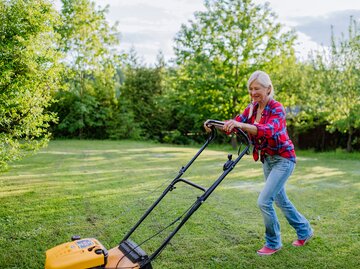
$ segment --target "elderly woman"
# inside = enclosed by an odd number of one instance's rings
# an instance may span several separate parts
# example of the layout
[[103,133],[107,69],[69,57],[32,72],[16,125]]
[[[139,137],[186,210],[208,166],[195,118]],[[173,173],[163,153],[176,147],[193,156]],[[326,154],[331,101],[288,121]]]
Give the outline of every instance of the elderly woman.
[[282,211],[290,225],[295,229],[298,239],[291,244],[294,246],[304,246],[308,240],[312,237],[313,231],[308,220],[301,214],[297,210],[286,195],[285,184],[287,180],[294,170],[296,162],[296,157],[293,144],[288,135],[286,128],[285,110],[281,103],[273,99],[274,95],[274,89],[269,75],[262,71],[257,71],[253,73],[248,81],[248,90],[252,101],[244,111],[244,112],[233,119],[225,122],[223,128],[225,132],[230,132],[236,127],[246,131],[249,135],[253,144],[253,157],[256,162],[259,158],[263,164],[263,169],[265,180],[265,185],[258,198],[258,205],[262,213],[265,226],[265,244],[261,249],[256,252],[260,255],[272,255],[282,248],[279,222],[273,205],[274,201]]

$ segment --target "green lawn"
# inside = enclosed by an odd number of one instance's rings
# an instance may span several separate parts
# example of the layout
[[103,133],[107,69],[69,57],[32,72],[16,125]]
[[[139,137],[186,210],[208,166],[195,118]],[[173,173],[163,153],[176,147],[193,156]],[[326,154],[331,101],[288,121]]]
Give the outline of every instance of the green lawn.
[[[0,268],[43,268],[46,250],[58,244],[69,241],[71,236],[96,237],[108,248],[114,247],[149,206],[197,151],[198,147],[186,147],[131,141],[72,141],[52,141],[47,148],[35,155],[11,165],[10,170],[0,174],[0,243],[2,247],[0,254]],[[315,231],[315,238],[304,248],[293,248],[290,243],[295,239],[295,233],[279,211],[282,229],[283,249],[272,257],[258,257],[255,251],[263,245],[264,229],[261,216],[256,204],[257,196],[263,185],[261,165],[253,162],[250,156],[245,157],[192,217],[153,263],[154,268],[327,268],[360,268],[360,154],[298,152],[298,162],[295,172],[287,184],[288,195],[297,207],[311,222]],[[131,238],[139,243],[181,215],[191,204],[201,192],[188,187],[179,185]],[[212,146],[191,168],[186,178],[208,187],[220,174],[229,152]],[[162,240],[160,236],[142,246],[150,254]]]

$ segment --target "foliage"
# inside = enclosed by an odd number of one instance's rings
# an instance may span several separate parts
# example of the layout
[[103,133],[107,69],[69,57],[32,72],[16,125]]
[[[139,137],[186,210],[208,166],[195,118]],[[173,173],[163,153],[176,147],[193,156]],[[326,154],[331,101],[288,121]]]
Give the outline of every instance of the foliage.
[[107,138],[106,129],[103,128],[113,116],[113,111],[117,104],[117,98],[119,83],[116,70],[119,63],[119,58],[114,46],[118,45],[118,34],[116,28],[118,26],[109,27],[105,17],[107,9],[95,8],[95,3],[89,0],[62,0],[63,5],[61,12],[62,23],[57,30],[61,37],[60,49],[64,52],[66,56],[63,61],[66,67],[66,71],[63,76],[63,83],[66,87],[67,92],[59,91],[56,97],[59,101],[52,109],[59,113],[59,124],[56,129],[57,135],[85,137],[102,138]]
[[[150,139],[162,142],[188,144],[200,141],[204,138],[203,122],[208,118],[227,119],[242,111],[249,102],[246,82],[253,70],[261,69],[270,74],[275,90],[275,96],[287,109],[287,124],[293,139],[302,133],[316,131],[316,135],[322,137],[319,149],[325,149],[325,143],[331,143],[333,147],[346,145],[341,135],[347,134],[347,151],[360,146],[359,55],[359,35],[357,22],[351,18],[348,35],[333,41],[332,49],[314,52],[310,61],[300,62],[295,58],[293,46],[296,37],[293,31],[288,31],[281,26],[268,4],[258,5],[249,0],[205,0],[205,11],[195,13],[194,18],[182,26],[175,38],[175,65],[167,65],[161,52],[155,66],[146,66],[132,49],[127,58],[117,50],[119,45],[117,23],[111,28],[105,18],[108,8],[96,7],[93,0],[62,0],[61,14],[53,9],[50,1],[0,0],[1,35],[0,54],[0,167],[47,143],[49,124],[56,137],[69,137],[107,139]],[[334,132],[332,142],[325,142],[326,131]]]
[[112,112],[110,108],[104,107],[96,97],[89,94],[85,94],[81,96],[77,95],[72,92],[65,91],[61,91],[56,94],[57,103],[52,106],[52,110],[56,111],[60,121],[56,128],[56,135],[62,137],[70,136],[84,138],[82,137],[91,138],[106,138],[107,134],[102,127],[106,126],[107,121]]
[[163,136],[163,131],[167,129],[168,119],[167,107],[164,105],[165,93],[163,82],[165,74],[165,68],[163,58],[160,53],[157,66],[153,67],[147,67],[140,63],[135,51],[133,49],[129,55],[128,61],[124,73],[125,79],[124,83],[121,87],[121,93],[119,98],[123,103],[124,101],[126,109],[133,115],[134,120],[134,124],[141,128],[141,137],[149,139],[153,139],[161,141]]
[[49,137],[48,126],[55,118],[54,114],[45,110],[52,103],[52,94],[58,87],[60,68],[58,62],[59,54],[56,50],[55,46],[58,37],[52,26],[57,23],[58,17],[50,1],[43,0],[33,1],[18,0],[10,1],[0,0],[0,7],[0,75],[0,169],[6,168],[6,163],[17,159],[45,145]]
[[347,150],[352,151],[353,135],[356,129],[360,127],[360,45],[360,33],[358,29],[356,21],[350,17],[350,21],[347,40],[344,36],[337,42],[334,36],[332,38],[332,47],[328,53],[318,54],[314,61],[314,74],[317,74],[316,80],[314,80],[314,84],[319,84],[313,86],[318,88],[316,97],[318,102],[317,106],[319,110],[323,111],[324,118],[329,130],[334,131],[336,130],[348,135]]
[[119,98],[119,104],[115,110],[113,111],[113,115],[112,119],[108,123],[108,127],[107,132],[110,139],[129,139],[140,140],[144,139],[142,134],[144,134],[141,127],[141,123],[136,120],[136,116],[133,111],[129,109],[130,105],[127,102],[127,100],[123,100],[123,98]]
[[332,90],[327,101],[330,109],[331,104],[336,104],[336,114],[334,110],[330,111],[327,118],[329,122],[329,128],[332,130],[337,130],[343,133],[348,133],[347,151],[352,151],[352,136],[355,129],[360,127],[360,32],[356,20],[351,17],[348,33],[348,39],[344,38],[337,43],[335,42],[334,37],[331,52],[331,84],[330,86]]
[[[257,69],[261,69],[271,72],[281,65],[288,57],[294,58],[292,46],[295,37],[293,33],[284,31],[280,24],[276,22],[276,16],[271,11],[268,4],[262,5],[255,5],[251,0],[237,0],[233,1],[222,0],[218,1],[205,1],[206,10],[202,12],[197,12],[193,21],[189,21],[189,25],[183,25],[175,40],[176,44],[175,51],[179,67],[176,78],[176,90],[174,97],[174,112],[182,127],[181,131],[186,133],[194,130],[199,131],[203,121],[209,117],[221,119],[230,118],[244,109],[249,100],[246,84],[251,73]],[[175,105],[178,99],[181,106]]]

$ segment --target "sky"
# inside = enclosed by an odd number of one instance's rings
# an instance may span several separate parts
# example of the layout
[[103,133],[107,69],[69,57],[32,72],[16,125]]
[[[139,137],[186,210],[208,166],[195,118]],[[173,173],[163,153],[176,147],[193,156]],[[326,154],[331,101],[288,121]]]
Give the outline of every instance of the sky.
[[[146,64],[154,64],[160,49],[163,53],[166,61],[174,57],[173,48],[174,44],[173,40],[176,34],[180,29],[181,25],[194,18],[194,11],[204,11],[204,0],[95,0],[96,4],[102,7],[109,5],[109,10],[107,18],[112,26],[116,21],[119,23],[118,28],[120,32],[120,48],[126,52],[133,47]],[[258,0],[252,0],[257,4],[270,3],[270,8],[277,14],[279,22],[283,24],[285,29],[295,29],[298,39],[295,48],[299,58],[305,58],[309,51],[319,49],[330,44],[331,30],[331,24],[333,27],[335,36],[340,37],[341,33],[347,34],[350,18],[352,16],[360,23],[360,0],[270,0],[266,1]]]

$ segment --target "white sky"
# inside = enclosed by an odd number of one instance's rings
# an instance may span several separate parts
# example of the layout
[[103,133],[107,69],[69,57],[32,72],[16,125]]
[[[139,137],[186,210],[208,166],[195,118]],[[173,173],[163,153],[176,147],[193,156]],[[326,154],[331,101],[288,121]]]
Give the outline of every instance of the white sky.
[[[143,57],[146,63],[151,64],[155,62],[156,56],[160,50],[164,53],[166,61],[173,57],[173,39],[175,35],[180,29],[181,24],[186,24],[188,20],[193,19],[193,14],[195,11],[204,10],[203,4],[204,0],[96,0],[96,3],[101,6],[110,5],[109,9],[108,18],[112,25],[116,20],[120,23],[118,28],[121,33],[121,49],[127,51],[133,46],[138,53],[138,55]],[[330,26],[333,25],[335,34],[346,33],[349,25],[350,14],[360,22],[360,0],[268,0],[271,8],[278,16],[281,23],[288,27],[294,27],[297,31],[299,39],[296,47],[299,57],[305,57],[310,49],[320,49],[320,44],[325,45],[329,43],[331,34]],[[256,3],[262,3],[267,2],[260,0],[252,0]]]

